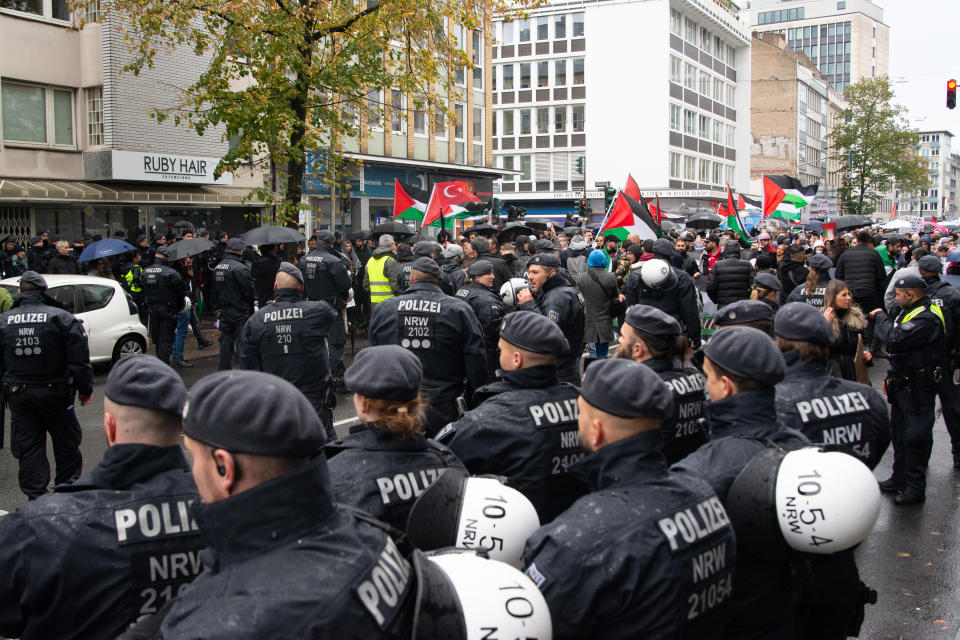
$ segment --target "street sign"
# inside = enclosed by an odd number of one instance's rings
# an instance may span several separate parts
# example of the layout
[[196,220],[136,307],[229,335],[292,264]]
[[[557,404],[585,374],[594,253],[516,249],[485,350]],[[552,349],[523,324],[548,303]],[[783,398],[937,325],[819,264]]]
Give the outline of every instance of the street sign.
[[598,188],[603,188],[610,187],[611,184],[610,181],[596,181],[595,183],[595,187]]

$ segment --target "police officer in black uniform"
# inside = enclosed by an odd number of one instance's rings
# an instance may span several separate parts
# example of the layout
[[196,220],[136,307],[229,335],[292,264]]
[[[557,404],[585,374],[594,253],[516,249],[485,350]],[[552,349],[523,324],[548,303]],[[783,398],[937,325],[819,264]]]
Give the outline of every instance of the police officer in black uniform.
[[[711,440],[672,467],[676,471],[707,480],[725,505],[730,487],[740,472],[760,450],[771,444],[789,451],[811,444],[804,434],[778,426],[775,402],[775,385],[783,379],[786,367],[782,356],[769,336],[751,327],[732,327],[716,333],[706,345],[704,367],[710,400],[705,409]],[[791,556],[775,562],[754,550],[738,545],[734,589],[723,637],[731,639],[779,639],[792,637],[794,625],[794,585],[791,580]]]
[[[781,425],[804,433],[810,440],[850,454],[872,469],[879,463],[890,442],[890,430],[886,404],[881,394],[870,386],[831,376],[826,372],[830,346],[835,338],[830,324],[819,310],[806,303],[792,302],[779,309],[775,319],[775,339],[787,365],[786,376],[776,387],[777,413]],[[803,586],[797,612],[798,638],[844,638],[858,635],[864,612],[866,589],[862,589],[854,556],[851,549],[835,554],[806,556],[810,569],[810,578]]]
[[241,255],[246,245],[239,239],[233,238],[227,242],[225,254],[213,270],[213,275],[217,292],[217,308],[219,315],[220,347],[219,370],[227,370],[232,368],[237,336],[249,317],[253,314],[256,294],[253,280],[248,267],[241,260]]
[[541,253],[532,257],[528,263],[528,276],[530,283],[530,289],[521,289],[517,294],[518,309],[540,313],[557,324],[568,341],[569,350],[560,355],[558,362],[558,373],[561,381],[576,384],[580,382],[579,361],[583,351],[584,319],[584,305],[582,296],[575,285],[570,285],[570,276],[562,277],[560,273],[560,259],[551,253]]
[[345,376],[346,387],[353,392],[353,403],[362,424],[350,428],[350,435],[343,439],[328,443],[325,448],[334,494],[338,502],[354,506],[402,531],[406,528],[407,518],[412,504],[446,468],[465,469],[462,463],[444,446],[423,436],[423,404],[419,391],[422,379],[422,364],[412,352],[395,345],[383,345],[363,349],[355,358]]
[[[648,305],[656,308],[679,321],[690,344],[695,348],[699,348],[701,341],[701,328],[699,312],[699,294],[691,277],[680,269],[673,268],[667,260],[655,259],[645,263],[639,268],[633,269],[627,279],[625,287],[625,303],[628,308],[636,304]],[[653,269],[657,266],[666,273],[666,278],[658,283],[649,282],[644,279],[644,270]],[[669,245],[672,253],[672,246],[668,241],[664,241]]]
[[199,554],[204,544],[187,508],[198,496],[179,442],[182,408],[187,391],[179,375],[154,357],[141,354],[121,359],[112,369],[105,384],[104,427],[108,447],[100,464],[73,484],[57,485],[55,493],[28,503],[13,514],[0,518],[0,632],[4,637],[31,638],[93,637],[114,638],[139,617],[156,611],[200,572]]
[[[307,300],[322,301],[328,304],[339,317],[348,296],[352,281],[347,262],[333,248],[336,238],[330,230],[321,230],[317,236],[317,248],[302,258],[299,262],[303,272],[303,286]],[[328,359],[331,371],[337,372],[338,378],[341,372],[343,349],[347,339],[342,318],[331,327],[328,339]]]
[[331,637],[344,634],[360,638],[408,638],[412,619],[413,578],[410,565],[383,529],[370,523],[371,519],[335,503],[325,456],[319,454],[325,442],[325,431],[312,405],[290,383],[264,372],[226,371],[207,376],[192,387],[184,417],[185,444],[192,457],[193,473],[202,502],[191,510],[206,542],[204,570],[179,596],[160,623],[158,638],[216,638]]
[[441,275],[439,267],[431,258],[421,257],[414,261],[411,276],[411,285],[405,293],[379,303],[372,313],[370,323],[370,345],[395,344],[412,351],[422,362],[424,375],[421,390],[427,392],[429,405],[426,411],[426,433],[430,438],[442,427],[458,415],[458,397],[469,398],[470,394],[486,382],[486,364],[484,358],[483,334],[473,310],[463,300],[443,294],[439,284]]
[[942,264],[937,256],[931,255],[920,257],[917,263],[920,275],[926,284],[926,292],[932,303],[940,308],[946,319],[946,329],[948,333],[941,354],[939,380],[937,384],[937,394],[940,400],[943,418],[951,438],[954,469],[960,469],[960,374],[956,373],[960,367],[960,293],[954,287],[940,279],[940,271]]
[[654,306],[634,305],[628,309],[615,356],[640,362],[652,369],[670,388],[673,393],[673,412],[661,422],[664,455],[669,465],[676,462],[695,450],[707,441],[707,427],[704,412],[706,380],[702,373],[692,367],[686,366],[684,361],[687,350],[687,343],[679,322]]
[[[700,479],[671,473],[662,454],[660,422],[672,413],[672,392],[650,368],[623,358],[596,361],[586,370],[579,402],[579,435],[587,456],[575,466],[586,478],[591,491],[549,524],[539,528],[527,541],[523,556],[525,572],[537,584],[551,608],[554,638],[719,638],[724,614],[733,587],[734,535],[725,510],[709,485]],[[708,570],[697,562],[703,553],[716,559]]]
[[493,290],[494,270],[493,266],[488,260],[477,260],[468,268],[467,273],[473,281],[456,292],[456,297],[463,299],[473,310],[476,315],[482,329],[484,341],[487,377],[487,382],[492,382],[496,377],[496,373],[499,363],[498,345],[500,324],[504,316],[504,307],[503,302],[498,293]]
[[558,326],[540,314],[520,310],[507,315],[502,321],[499,337],[501,379],[478,389],[473,398],[479,405],[445,428],[438,438],[449,446],[472,474],[491,474],[508,477],[510,485],[525,495],[534,505],[542,523],[550,522],[586,492],[586,486],[569,468],[583,456],[577,432],[579,390],[573,384],[559,382],[556,363],[560,354],[568,351],[568,344]]
[[715,316],[715,323],[718,330],[735,326],[745,326],[757,329],[772,337],[773,333],[773,323],[774,311],[771,306],[758,300],[739,300],[723,306],[719,308]]
[[79,320],[55,304],[45,293],[47,285],[43,277],[34,271],[26,271],[20,279],[20,294],[10,310],[0,316],[0,342],[2,346],[0,372],[12,420],[11,451],[19,461],[19,482],[21,490],[32,500],[46,493],[50,477],[50,470],[46,454],[46,435],[50,433],[56,465],[55,484],[73,482],[81,474],[82,460],[80,448],[82,433],[74,411],[74,393],[78,392],[82,406],[92,400],[93,378],[89,357],[87,337]]
[[143,271],[142,278],[145,299],[149,313],[149,319],[151,331],[151,338],[156,347],[157,357],[166,364],[170,363],[177,322],[177,317],[184,305],[188,290],[185,282],[175,270],[166,264],[168,249],[162,246],[156,249],[153,263]]
[[325,342],[338,319],[332,307],[324,301],[310,301],[302,299],[305,279],[298,268],[288,262],[281,262],[275,281],[275,293],[274,302],[259,310],[246,321],[238,337],[238,361],[243,368],[275,374],[293,384],[306,396],[319,415],[330,439],[337,437],[333,426],[332,409],[335,405],[329,372]]
[[[429,240],[422,240],[415,243],[412,249],[413,260],[402,262],[398,276],[398,285],[401,292],[407,291],[411,283],[410,280],[413,267],[413,261],[421,257],[429,258],[437,262],[438,266],[441,266],[441,262],[437,258],[440,257],[440,248],[437,243]],[[454,295],[456,290],[447,272],[441,269],[440,285],[443,292],[448,295]]]
[[924,502],[925,497],[926,469],[932,447],[935,404],[939,371],[947,325],[943,311],[926,296],[926,282],[918,275],[906,274],[898,277],[895,282],[896,300],[902,309],[893,321],[882,309],[875,309],[870,314],[876,321],[876,333],[890,355],[890,367],[884,384],[887,398],[891,405],[891,423],[894,452],[893,475],[879,484],[882,490],[896,493],[895,504],[908,505]]

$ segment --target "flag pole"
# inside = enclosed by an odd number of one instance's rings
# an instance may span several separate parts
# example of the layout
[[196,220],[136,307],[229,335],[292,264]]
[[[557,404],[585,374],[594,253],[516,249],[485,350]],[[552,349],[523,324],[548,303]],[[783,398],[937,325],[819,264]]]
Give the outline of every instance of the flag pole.
[[[418,231],[422,231],[424,225],[424,221],[429,213],[431,208],[434,196],[436,189],[436,185],[435,183],[431,190],[429,199],[428,200],[427,207],[423,217],[420,221],[420,227]],[[442,214],[442,208],[441,210],[441,216]]]
[[605,215],[601,222],[601,224],[597,231],[596,235],[600,235],[602,232],[612,209],[614,207],[618,197],[622,189],[617,189],[616,193],[605,213]]
[[664,212],[661,206],[659,198],[659,192],[657,192],[656,196],[656,205],[658,212],[658,217],[661,219],[657,222],[661,225],[662,230],[662,223],[665,216]]

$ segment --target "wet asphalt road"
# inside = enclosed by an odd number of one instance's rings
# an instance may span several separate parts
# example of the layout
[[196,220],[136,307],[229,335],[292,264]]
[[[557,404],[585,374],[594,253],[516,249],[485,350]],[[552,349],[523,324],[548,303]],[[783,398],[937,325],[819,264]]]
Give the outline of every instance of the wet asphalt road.
[[[881,512],[874,530],[857,551],[862,580],[879,592],[879,604],[868,607],[860,638],[887,640],[960,639],[960,558],[958,502],[960,498],[960,472],[953,471],[949,438],[938,409],[934,435],[934,448],[928,475],[927,502],[921,506],[897,507],[889,494],[883,494]],[[86,407],[78,407],[77,412],[85,435],[82,446],[85,472],[96,465],[105,448],[102,426],[102,402],[107,370],[99,367],[96,371],[94,402]],[[0,510],[13,510],[26,500],[18,489],[16,464],[7,447],[0,452]],[[188,347],[186,357],[196,366],[180,371],[188,386],[217,369],[217,355],[214,349],[200,352]],[[346,434],[355,416],[350,398],[342,395],[334,416],[339,434]],[[893,450],[889,450],[875,473],[880,480],[889,476]],[[875,387],[879,388],[887,363],[879,359],[876,366],[870,369]],[[351,358],[349,346],[345,355],[348,364]]]

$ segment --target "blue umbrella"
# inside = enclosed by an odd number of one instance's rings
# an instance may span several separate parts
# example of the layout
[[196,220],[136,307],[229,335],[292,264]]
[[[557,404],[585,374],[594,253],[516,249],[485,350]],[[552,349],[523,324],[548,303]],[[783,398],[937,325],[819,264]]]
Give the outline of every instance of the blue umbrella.
[[823,224],[822,221],[816,220],[811,220],[803,227],[809,231],[818,232],[822,232],[823,228]]
[[78,259],[79,262],[88,262],[107,257],[134,251],[134,247],[125,241],[115,238],[106,238],[92,243],[84,249]]

